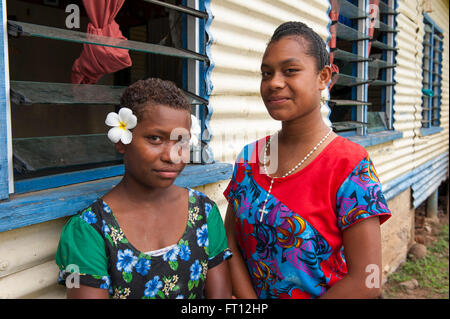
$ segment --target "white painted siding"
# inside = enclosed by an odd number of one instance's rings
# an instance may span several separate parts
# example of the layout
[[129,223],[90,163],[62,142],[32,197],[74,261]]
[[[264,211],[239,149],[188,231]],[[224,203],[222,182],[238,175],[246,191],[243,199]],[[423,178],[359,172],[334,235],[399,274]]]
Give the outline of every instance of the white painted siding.
[[[438,134],[436,134],[420,138],[420,142],[416,150],[417,155],[416,160],[417,164],[419,165],[430,159],[437,157],[437,155],[447,152],[448,154],[449,146],[449,67],[449,35],[449,1],[432,1],[432,12],[428,13],[428,14],[433,20],[444,32],[444,37],[442,69],[442,77],[441,120],[441,127],[443,127],[443,131]],[[420,34],[422,38],[424,33],[422,20],[421,19],[419,25],[421,29]]]
[[[277,26],[286,21],[299,20],[309,25],[326,41],[329,35],[327,28],[329,21],[327,13],[330,4],[327,0],[315,1],[297,1],[263,0],[242,1],[238,0],[211,1],[211,10],[214,17],[211,27],[211,32],[214,39],[211,51],[214,67],[211,78],[214,87],[210,101],[211,105],[214,110],[211,120],[211,126],[213,134],[211,145],[217,161],[232,163],[243,146],[257,139],[274,132],[280,128],[280,123],[271,119],[260,97],[259,89],[260,83],[260,64],[266,45]],[[323,112],[324,118],[328,118],[328,109],[324,108]]]
[[57,220],[31,226],[0,233],[0,298],[34,298],[46,296],[53,298],[64,297],[65,290],[57,286],[56,281],[58,274],[58,268],[54,260],[59,239],[62,228],[67,218]]
[[427,136],[421,136],[422,104],[422,64],[424,28],[421,1],[399,0],[398,5],[399,14],[397,18],[398,32],[396,39],[398,50],[396,58],[397,65],[394,78],[396,82],[394,100],[394,129],[403,133],[403,138],[389,143],[368,148],[383,184],[408,172],[443,153],[448,152],[449,147],[448,140],[448,121],[449,117],[448,106],[448,56],[449,35],[448,24],[449,19],[448,10],[448,1],[433,1],[433,11],[429,15],[444,31],[443,77],[442,86],[443,91],[441,111],[441,125],[444,129],[440,133]]

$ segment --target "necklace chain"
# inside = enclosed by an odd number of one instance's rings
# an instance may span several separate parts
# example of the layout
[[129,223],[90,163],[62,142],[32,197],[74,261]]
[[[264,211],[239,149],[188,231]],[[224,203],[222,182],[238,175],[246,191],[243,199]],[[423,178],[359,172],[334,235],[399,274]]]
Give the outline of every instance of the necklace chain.
[[326,140],[333,130],[331,128],[330,131],[317,143],[305,157],[290,170],[282,176],[280,177],[273,177],[269,175],[267,169],[266,165],[267,161],[267,153],[268,147],[270,144],[270,136],[266,143],[264,151],[264,160],[263,165],[265,173],[265,174],[271,178],[271,181],[269,189],[264,202],[263,208],[259,210],[261,212],[260,221],[261,223],[264,216],[264,215],[268,213],[265,208],[269,197],[271,193],[274,180],[277,178],[284,178],[290,175],[299,167],[311,156],[313,152],[317,150],[320,145]]

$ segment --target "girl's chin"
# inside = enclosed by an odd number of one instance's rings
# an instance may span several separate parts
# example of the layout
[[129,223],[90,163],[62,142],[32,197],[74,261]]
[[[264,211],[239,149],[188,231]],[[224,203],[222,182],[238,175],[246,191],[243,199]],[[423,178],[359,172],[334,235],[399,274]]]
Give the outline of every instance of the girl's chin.
[[320,116],[320,105],[308,108],[302,108],[301,110],[292,108],[276,108],[266,107],[269,114],[273,119],[278,121],[287,122],[295,120],[301,118],[308,119],[306,118],[314,119],[318,116]]
[[285,111],[287,110],[268,110],[269,115],[275,120],[280,121],[288,121],[293,119],[295,117],[291,115],[293,114],[287,114],[289,113]]

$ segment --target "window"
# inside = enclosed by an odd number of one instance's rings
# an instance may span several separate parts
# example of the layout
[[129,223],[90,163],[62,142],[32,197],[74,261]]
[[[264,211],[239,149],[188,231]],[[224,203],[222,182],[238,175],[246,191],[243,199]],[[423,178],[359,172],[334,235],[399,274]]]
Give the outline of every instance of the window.
[[373,0],[369,2],[364,0],[330,0],[331,5],[330,16],[331,20],[329,45],[330,49],[330,60],[333,70],[333,75],[330,87],[330,99],[328,103],[331,109],[330,118],[334,131],[344,136],[360,135],[364,137],[368,134],[392,129],[392,111],[394,82],[393,75],[395,64],[395,39],[396,29],[395,18],[397,14],[395,10],[396,4],[394,0]]
[[[192,106],[192,111],[200,120],[203,131],[207,127],[206,118],[208,111],[207,81],[204,75],[209,65],[206,49],[207,37],[205,26],[208,17],[202,0],[177,0],[169,1],[147,0],[125,1],[114,18],[126,40],[88,34],[85,29],[90,19],[81,1],[55,1],[51,3],[31,0],[8,0],[7,9],[8,46],[10,78],[11,121],[13,164],[13,181],[16,194],[115,176],[123,174],[122,158],[106,137],[107,127],[103,124],[107,113],[118,109],[119,98],[125,87],[138,80],[150,77],[158,77],[173,81],[184,90]],[[75,84],[70,80],[74,62],[87,45],[128,49],[131,65],[102,76],[94,84]],[[68,4],[75,4],[79,8],[80,27],[69,28],[66,20],[70,13],[66,11]],[[206,151],[200,159],[201,150],[192,150],[192,160],[196,163],[204,162]],[[2,0],[2,10],[7,3]],[[102,64],[103,60],[99,59],[96,63]]]
[[422,134],[433,133],[438,132],[434,129],[440,127],[440,119],[442,88],[441,89],[442,75],[442,62],[443,40],[443,31],[425,14],[424,21],[424,28],[425,32],[423,44],[423,62],[422,115]]

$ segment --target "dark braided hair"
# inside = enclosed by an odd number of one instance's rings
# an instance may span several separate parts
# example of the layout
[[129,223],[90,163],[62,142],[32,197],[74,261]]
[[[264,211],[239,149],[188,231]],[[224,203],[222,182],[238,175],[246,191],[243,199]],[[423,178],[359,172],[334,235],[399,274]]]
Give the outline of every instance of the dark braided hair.
[[191,107],[183,91],[176,86],[172,81],[163,80],[158,78],[149,78],[145,80],[140,80],[127,87],[120,98],[121,107],[126,107],[130,108],[139,120],[146,106],[153,105],[164,105],[176,109],[185,110],[190,112]]
[[329,55],[324,42],[318,34],[305,24],[301,22],[290,21],[282,24],[275,30],[268,44],[269,45],[273,43],[278,41],[284,37],[289,36],[296,36],[301,37],[309,43],[306,54],[315,58],[317,63],[316,62],[318,71],[322,70],[325,66],[330,64],[329,59]]

